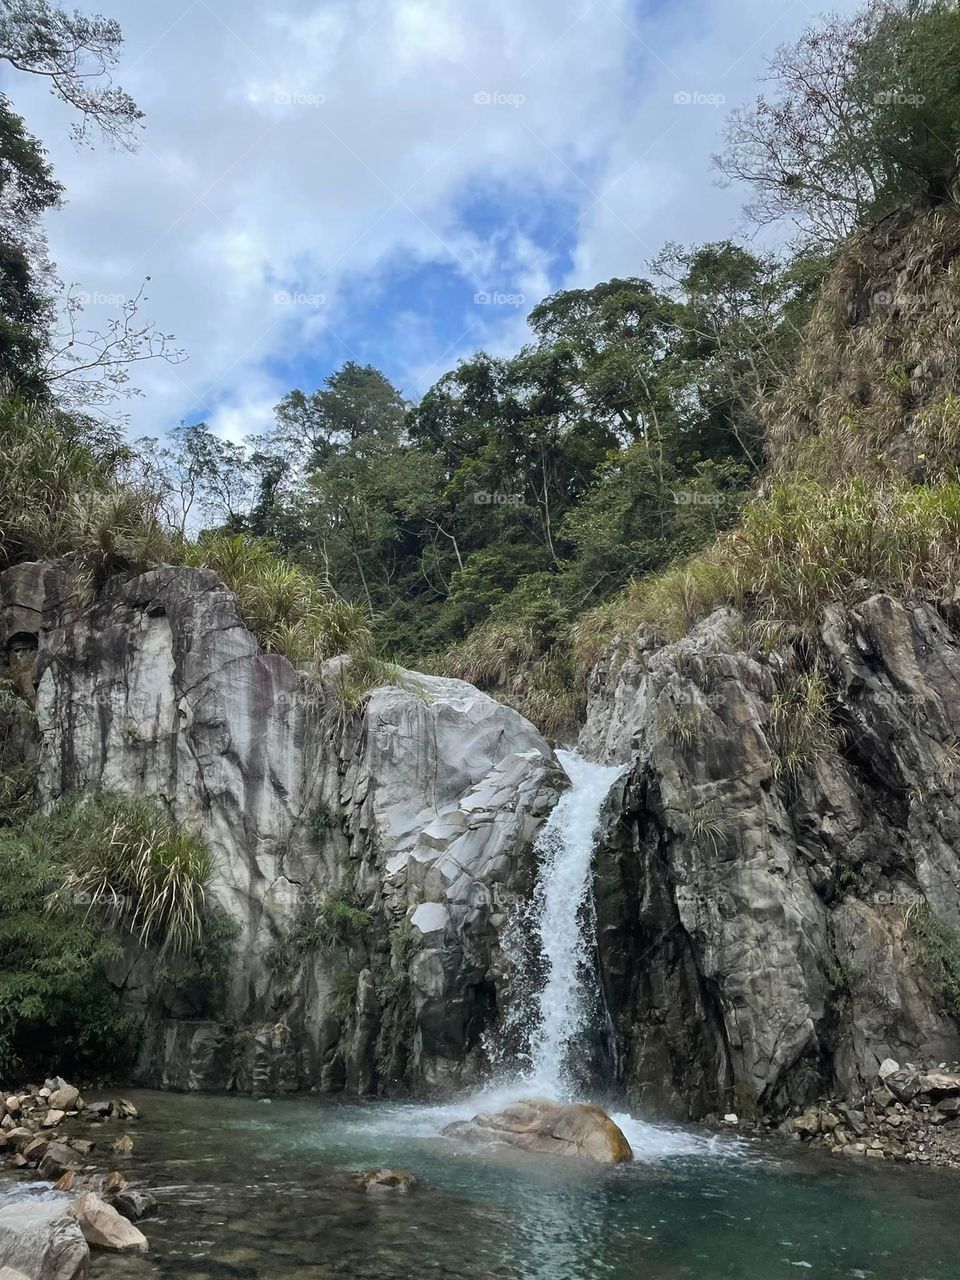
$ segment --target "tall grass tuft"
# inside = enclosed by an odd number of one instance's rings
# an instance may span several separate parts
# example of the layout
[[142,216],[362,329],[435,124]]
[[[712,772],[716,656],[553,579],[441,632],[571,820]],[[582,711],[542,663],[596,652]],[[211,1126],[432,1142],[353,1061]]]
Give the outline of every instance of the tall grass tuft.
[[269,543],[243,534],[206,534],[187,548],[188,563],[213,569],[235,595],[242,618],[266,651],[284,654],[295,667],[318,666],[328,658],[348,653],[367,653],[373,644],[366,614],[360,606],[347,603],[328,585],[299,566],[278,557]]
[[745,508],[741,528],[722,536],[712,549],[662,573],[630,584],[618,598],[583,618],[577,628],[578,658],[585,665],[617,637],[646,629],[664,639],[675,639],[719,605],[745,608],[754,618],[769,624],[790,623],[805,629],[816,629],[827,605],[884,590],[936,597],[960,575],[960,483],[950,482],[935,486],[913,485],[900,478],[878,484],[856,477],[840,485],[824,485],[809,479],[783,480]]
[[207,887],[214,870],[210,853],[198,837],[180,828],[158,802],[104,793],[67,797],[48,818],[41,820],[34,837],[53,847],[60,884],[50,897],[51,910],[66,904],[85,903],[91,912],[104,911],[121,923],[143,945],[161,953],[186,954],[203,937]]

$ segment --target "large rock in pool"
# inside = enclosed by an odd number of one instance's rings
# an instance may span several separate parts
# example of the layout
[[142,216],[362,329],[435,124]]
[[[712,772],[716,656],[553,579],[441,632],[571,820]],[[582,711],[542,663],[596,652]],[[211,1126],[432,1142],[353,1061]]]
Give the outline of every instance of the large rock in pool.
[[541,1099],[527,1099],[516,1102],[501,1112],[491,1114],[481,1113],[466,1121],[457,1122],[445,1127],[442,1134],[477,1144],[507,1144],[529,1152],[558,1156],[587,1158],[600,1163],[624,1163],[633,1160],[632,1149],[622,1131],[600,1107],[582,1104],[567,1104]]

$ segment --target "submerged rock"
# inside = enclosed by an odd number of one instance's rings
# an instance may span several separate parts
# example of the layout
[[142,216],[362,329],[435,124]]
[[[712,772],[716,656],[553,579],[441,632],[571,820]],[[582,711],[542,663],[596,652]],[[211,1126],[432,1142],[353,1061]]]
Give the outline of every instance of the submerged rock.
[[392,1191],[402,1193],[406,1193],[417,1185],[417,1180],[408,1170],[402,1169],[381,1168],[364,1172],[357,1177],[358,1184],[367,1192]]
[[625,1163],[633,1160],[633,1152],[623,1132],[601,1108],[584,1104],[565,1104],[542,1099],[524,1099],[497,1113],[480,1113],[469,1120],[448,1125],[443,1131],[444,1135],[479,1144],[504,1143],[529,1152],[554,1156],[587,1158],[602,1163]]

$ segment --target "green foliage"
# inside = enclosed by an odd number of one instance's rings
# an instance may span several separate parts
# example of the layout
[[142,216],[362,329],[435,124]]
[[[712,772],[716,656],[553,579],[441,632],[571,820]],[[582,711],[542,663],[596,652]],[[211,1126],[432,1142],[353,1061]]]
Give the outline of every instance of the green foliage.
[[289,976],[293,974],[306,957],[316,953],[330,958],[349,948],[355,942],[361,940],[365,931],[372,924],[372,917],[352,896],[336,897],[330,895],[317,907],[304,907],[291,929],[272,944],[267,956],[267,962],[275,972]]
[[832,701],[827,683],[821,671],[815,667],[790,676],[774,696],[772,703],[770,729],[771,743],[776,754],[776,768],[791,781],[795,781],[824,757],[837,751],[838,735],[832,719]]
[[818,18],[793,45],[780,47],[770,61],[765,79],[773,88],[767,88],[752,107],[732,112],[727,127],[728,149],[717,161],[727,178],[751,183],[755,196],[747,211],[761,224],[789,217],[799,226],[804,243],[832,247],[858,227],[916,199],[946,200],[960,142],[960,12],[954,0],[893,0],[889,3],[868,3],[851,17]]
[[45,904],[61,883],[48,840],[0,828],[0,883],[3,887],[3,909],[0,913],[0,1074],[8,1079],[13,1072],[77,1074],[102,1078],[125,1070],[135,1049],[135,1025],[121,1013],[119,999],[104,977],[103,964],[117,956],[119,949],[83,906],[66,903],[61,911],[51,913]]
[[61,879],[58,889],[51,896],[51,908],[62,909],[80,901],[87,904],[93,917],[103,911],[144,946],[175,955],[187,955],[203,936],[207,911],[206,888],[213,871],[212,859],[204,844],[195,836],[179,828],[158,802],[103,793],[73,795],[61,801],[52,814],[34,823],[35,838],[56,850],[54,858]]
[[124,568],[139,568],[176,556],[176,544],[160,519],[156,497],[145,490],[121,484],[113,475],[122,458],[109,431],[104,435],[42,405],[0,395],[0,437],[3,441],[4,465],[0,472],[0,564],[77,553],[97,579]]
[[242,932],[241,924],[232,916],[217,905],[207,903],[199,932],[190,950],[172,958],[165,975],[169,984],[190,1006],[195,1017],[218,1018],[223,1017],[226,1007],[227,993],[234,954],[234,944]]
[[341,600],[332,589],[301,567],[279,557],[267,542],[241,534],[207,534],[186,549],[189,563],[213,569],[236,596],[244,621],[268,652],[281,652],[296,666],[318,665],[330,657],[370,646],[370,633],[362,610]]
[[312,839],[318,843],[322,842],[328,832],[335,828],[336,822],[334,814],[330,806],[324,800],[319,800],[311,808],[307,816],[307,829]]
[[960,931],[936,917],[927,905],[923,904],[908,913],[908,919],[917,944],[920,959],[939,991],[946,1010],[960,1021]]
[[785,480],[773,486],[768,497],[754,501],[744,509],[742,526],[708,551],[664,573],[632,584],[613,604],[586,617],[578,628],[581,661],[587,663],[604,643],[646,627],[668,638],[678,638],[696,621],[721,604],[746,608],[758,618],[815,629],[826,605],[877,590],[934,594],[960,570],[960,485],[914,486],[897,479],[879,487],[856,477],[840,485],[826,486],[807,480]]

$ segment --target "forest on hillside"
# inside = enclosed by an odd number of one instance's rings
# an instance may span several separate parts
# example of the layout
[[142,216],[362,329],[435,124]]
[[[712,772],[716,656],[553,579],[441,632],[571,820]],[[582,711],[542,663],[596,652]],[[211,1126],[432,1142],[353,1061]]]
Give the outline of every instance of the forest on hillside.
[[[161,562],[210,564],[234,587],[263,643],[303,665],[351,649],[371,680],[391,661],[466,677],[518,705],[550,733],[561,734],[576,723],[586,670],[616,629],[625,602],[648,599],[661,573],[680,583],[692,558],[744,519],[748,529],[775,523],[779,500],[798,518],[815,518],[822,501],[810,461],[777,449],[770,409],[794,378],[823,284],[859,233],[908,206],[952,208],[960,123],[960,12],[951,0],[874,1],[854,17],[821,19],[770,61],[761,97],[730,114],[716,165],[719,179],[744,186],[751,229],[774,227],[786,247],[766,253],[753,236],[688,247],[670,243],[634,276],[552,294],[530,311],[528,344],[508,359],[477,351],[410,404],[377,368],[349,361],[317,388],[293,388],[277,406],[273,429],[241,442],[224,440],[201,423],[176,423],[162,440],[137,437],[134,389],[139,361],[182,359],[174,338],[144,319],[141,291],[101,333],[85,327],[82,304],[59,283],[45,250],[43,226],[64,195],[39,142],[8,96],[0,99],[1,429],[5,458],[0,494],[3,563],[64,553],[90,557],[95,577]],[[133,146],[142,121],[136,104],[110,81],[76,75],[77,47],[108,69],[120,55],[121,32],[109,19],[73,17],[41,0],[8,5],[0,32],[0,56],[21,75],[42,75],[75,111],[81,137]],[[812,478],[813,488],[776,498],[786,476]],[[741,573],[736,591],[754,590]]]

